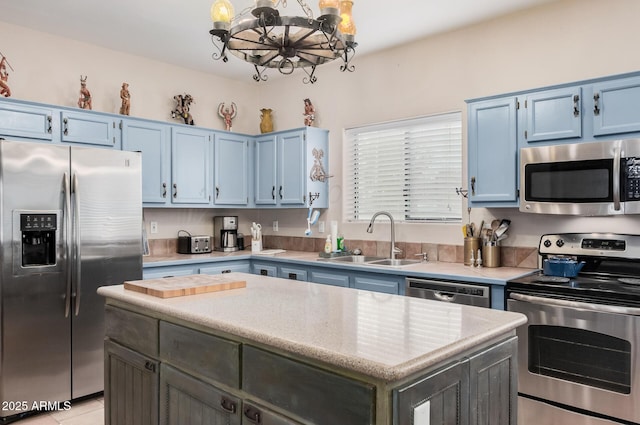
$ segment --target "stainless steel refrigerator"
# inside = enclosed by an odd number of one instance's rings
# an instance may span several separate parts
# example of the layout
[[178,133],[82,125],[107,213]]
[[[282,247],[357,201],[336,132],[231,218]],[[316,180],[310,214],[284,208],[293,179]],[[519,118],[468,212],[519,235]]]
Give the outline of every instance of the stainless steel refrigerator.
[[104,300],[95,293],[99,286],[119,284],[126,280],[142,279],[142,236],[141,164],[140,153],[25,142],[0,141],[0,251],[1,269],[0,292],[0,419],[34,409],[34,403],[64,401],[103,391],[104,369],[103,347],[104,329]]

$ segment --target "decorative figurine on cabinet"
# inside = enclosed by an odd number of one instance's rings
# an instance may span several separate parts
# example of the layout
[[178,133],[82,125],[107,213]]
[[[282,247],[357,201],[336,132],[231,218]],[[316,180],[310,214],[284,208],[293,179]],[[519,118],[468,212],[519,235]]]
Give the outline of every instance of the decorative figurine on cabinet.
[[225,128],[228,132],[232,130],[232,119],[234,119],[237,113],[237,109],[236,105],[233,101],[231,104],[231,110],[227,107],[225,108],[225,103],[220,103],[218,109],[218,115],[224,120],[225,124]]
[[81,74],[80,78],[81,86],[80,92],[80,96],[77,103],[79,108],[83,109],[87,109],[92,110],[92,99],[90,91],[86,88],[86,82],[88,75],[83,78]]
[[311,151],[314,158],[314,163],[310,173],[309,177],[311,181],[316,181],[325,182],[330,176],[327,175],[322,163],[322,159],[324,156],[324,150],[315,148]]
[[7,70],[7,65],[13,72],[14,70],[8,62],[6,57],[1,53],[0,54],[2,58],[0,61],[0,95],[6,97],[11,97],[11,91],[8,84],[8,78],[9,74]]
[[312,126],[315,119],[315,109],[309,98],[305,98],[307,99],[304,99],[304,122],[305,126]]
[[184,123],[190,125],[194,125],[194,121],[190,112],[189,111],[191,103],[196,103],[192,96],[188,94],[182,95],[177,95],[173,97],[176,103],[175,109],[171,111],[172,118],[179,117],[184,120]]
[[261,113],[261,118],[260,127],[261,133],[268,133],[273,131],[273,124],[272,117],[271,112],[272,114],[272,109],[264,108],[260,110],[262,114]]
[[128,89],[129,85],[128,83],[124,82],[123,81],[122,86],[122,87],[120,91],[120,97],[122,102],[121,105],[119,113],[123,115],[129,115],[130,113],[130,93]]

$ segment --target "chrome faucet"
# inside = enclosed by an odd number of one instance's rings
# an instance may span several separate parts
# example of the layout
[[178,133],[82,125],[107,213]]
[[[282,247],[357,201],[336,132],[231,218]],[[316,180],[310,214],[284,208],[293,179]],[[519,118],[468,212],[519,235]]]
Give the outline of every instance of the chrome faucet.
[[373,233],[373,225],[376,219],[379,215],[383,215],[387,216],[390,220],[391,224],[390,233],[391,233],[390,238],[390,259],[394,260],[397,253],[403,252],[401,250],[395,247],[395,233],[394,220],[391,214],[385,211],[381,211],[375,213],[372,217],[368,227],[366,231],[369,233]]

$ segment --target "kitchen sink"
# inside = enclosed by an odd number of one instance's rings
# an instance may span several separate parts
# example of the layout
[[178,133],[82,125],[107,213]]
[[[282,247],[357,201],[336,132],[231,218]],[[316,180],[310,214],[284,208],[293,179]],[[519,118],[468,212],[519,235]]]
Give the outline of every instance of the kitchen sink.
[[328,261],[335,262],[356,263],[360,264],[361,263],[367,263],[375,261],[383,260],[383,257],[368,256],[360,255],[348,255],[350,256],[345,256],[328,259]]
[[375,265],[394,266],[392,267],[406,266],[420,263],[420,260],[400,259],[390,259],[387,258],[368,262],[368,264]]
[[381,257],[358,255],[350,255],[346,256],[323,259],[320,260],[331,262],[369,265],[373,265],[397,267],[407,266],[420,263],[420,260],[400,259],[392,259]]

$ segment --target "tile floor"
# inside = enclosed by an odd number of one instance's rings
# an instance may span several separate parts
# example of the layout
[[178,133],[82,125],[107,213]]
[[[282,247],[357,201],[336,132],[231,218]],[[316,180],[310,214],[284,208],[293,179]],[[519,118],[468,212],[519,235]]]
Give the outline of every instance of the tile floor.
[[102,396],[97,398],[73,403],[70,410],[66,411],[59,411],[39,414],[14,422],[14,425],[100,425],[104,424],[104,401]]

